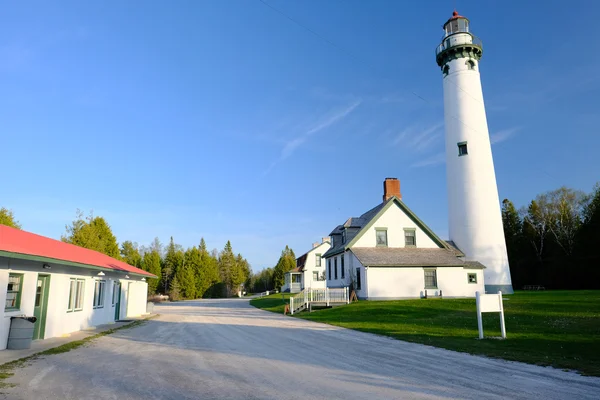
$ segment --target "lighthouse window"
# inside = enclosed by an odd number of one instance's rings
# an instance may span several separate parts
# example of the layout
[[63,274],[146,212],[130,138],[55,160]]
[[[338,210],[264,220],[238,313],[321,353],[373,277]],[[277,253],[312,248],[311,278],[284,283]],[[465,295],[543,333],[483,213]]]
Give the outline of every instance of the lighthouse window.
[[475,65],[474,61],[470,60],[468,60],[467,59],[466,64],[469,70],[475,70]]
[[446,64],[443,68],[443,74],[444,76],[448,75],[449,71],[449,66],[447,65]]
[[467,147],[467,142],[462,142],[458,143],[458,148],[459,156],[463,156],[468,154]]

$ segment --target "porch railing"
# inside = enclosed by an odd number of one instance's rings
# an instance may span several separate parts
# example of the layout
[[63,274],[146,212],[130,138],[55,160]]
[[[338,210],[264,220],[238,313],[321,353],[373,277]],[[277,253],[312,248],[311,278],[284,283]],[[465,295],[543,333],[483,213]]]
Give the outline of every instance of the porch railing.
[[346,287],[342,288],[320,288],[316,289],[308,288],[290,298],[290,313],[294,315],[294,312],[303,308],[308,308],[311,303],[320,303],[329,306],[333,303],[338,304],[342,303],[349,304],[349,288]]

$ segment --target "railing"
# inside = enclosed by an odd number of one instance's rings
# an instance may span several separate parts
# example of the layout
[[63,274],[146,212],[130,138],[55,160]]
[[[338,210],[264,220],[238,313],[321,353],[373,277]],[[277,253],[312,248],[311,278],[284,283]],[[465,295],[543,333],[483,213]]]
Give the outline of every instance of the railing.
[[290,312],[293,316],[294,311],[307,304],[306,291],[301,291],[295,295],[290,297]]
[[312,288],[306,289],[290,298],[290,313],[293,315],[295,311],[303,307],[307,307],[312,303],[325,303],[326,306],[330,306],[331,302],[336,304],[343,303],[349,304],[349,289],[345,287],[343,288],[335,288],[313,289]]
[[448,36],[444,38],[441,44],[437,46],[436,51],[436,55],[437,55],[449,48],[460,45],[468,44],[472,44],[481,48],[482,48],[482,41],[477,37],[469,33],[465,32],[460,32]]

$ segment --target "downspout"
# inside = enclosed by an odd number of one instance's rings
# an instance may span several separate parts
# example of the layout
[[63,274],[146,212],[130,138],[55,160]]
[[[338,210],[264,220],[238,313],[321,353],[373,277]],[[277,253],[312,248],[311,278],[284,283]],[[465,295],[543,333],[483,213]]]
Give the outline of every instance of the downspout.
[[365,296],[366,300],[369,300],[369,294],[368,277],[368,271],[369,267],[367,266],[365,266]]

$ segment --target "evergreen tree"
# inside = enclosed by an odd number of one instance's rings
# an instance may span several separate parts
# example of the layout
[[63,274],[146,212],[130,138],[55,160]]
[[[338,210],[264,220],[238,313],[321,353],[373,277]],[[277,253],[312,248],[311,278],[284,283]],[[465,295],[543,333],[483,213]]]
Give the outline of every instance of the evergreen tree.
[[162,270],[162,278],[161,283],[166,293],[170,288],[171,282],[177,270],[178,266],[183,265],[183,255],[181,250],[179,246],[174,243],[173,237],[171,237],[169,244],[166,249],[165,256],[163,261]]
[[91,214],[84,219],[81,211],[77,209],[77,216],[70,226],[66,226],[67,233],[61,237],[62,241],[100,252],[116,259],[120,259],[119,247],[116,238],[107,222],[101,217],[95,217]]
[[181,300],[181,291],[179,283],[177,278],[176,276],[171,280],[169,290],[169,298],[174,301]]
[[502,203],[502,218],[511,275],[513,286],[520,287],[527,283],[528,279],[526,268],[523,264],[523,223],[520,216],[513,203],[509,199],[504,199]]
[[283,250],[279,259],[273,271],[273,284],[276,289],[280,289],[284,285],[285,281],[285,273],[296,267],[296,258],[294,252],[286,245],[285,249]]
[[122,260],[130,265],[140,268],[141,267],[142,259],[137,243],[129,241],[124,241],[121,245],[120,253]]
[[159,279],[161,275],[161,263],[160,254],[155,250],[148,252],[144,253],[142,261],[142,269],[153,274],[159,278],[151,278],[147,279],[148,285],[148,294],[151,295],[156,293],[159,286]]
[[204,240],[202,237],[198,251],[200,259],[196,271],[196,297],[217,297],[221,295],[219,288],[217,285],[220,281],[220,277],[218,260],[210,253],[208,251]]
[[192,251],[190,248],[184,255],[183,259],[182,264],[178,266],[175,276],[179,284],[182,298],[188,299],[192,299],[196,298],[196,284],[194,271],[189,259],[189,255],[192,255]]
[[218,259],[220,276],[225,286],[225,291],[224,296],[231,296],[233,290],[233,286],[232,282],[236,273],[236,259],[234,254],[232,248],[230,241],[227,241],[226,245],[219,255]]
[[16,220],[12,211],[6,208],[2,207],[1,209],[0,207],[0,224],[4,225],[18,229],[22,229],[20,223]]
[[579,280],[579,284],[576,288],[595,289],[600,289],[600,259],[600,184],[596,184],[587,204],[584,208],[582,215],[582,223],[576,238],[576,257],[578,268],[577,272],[579,276],[586,276],[585,280]]

